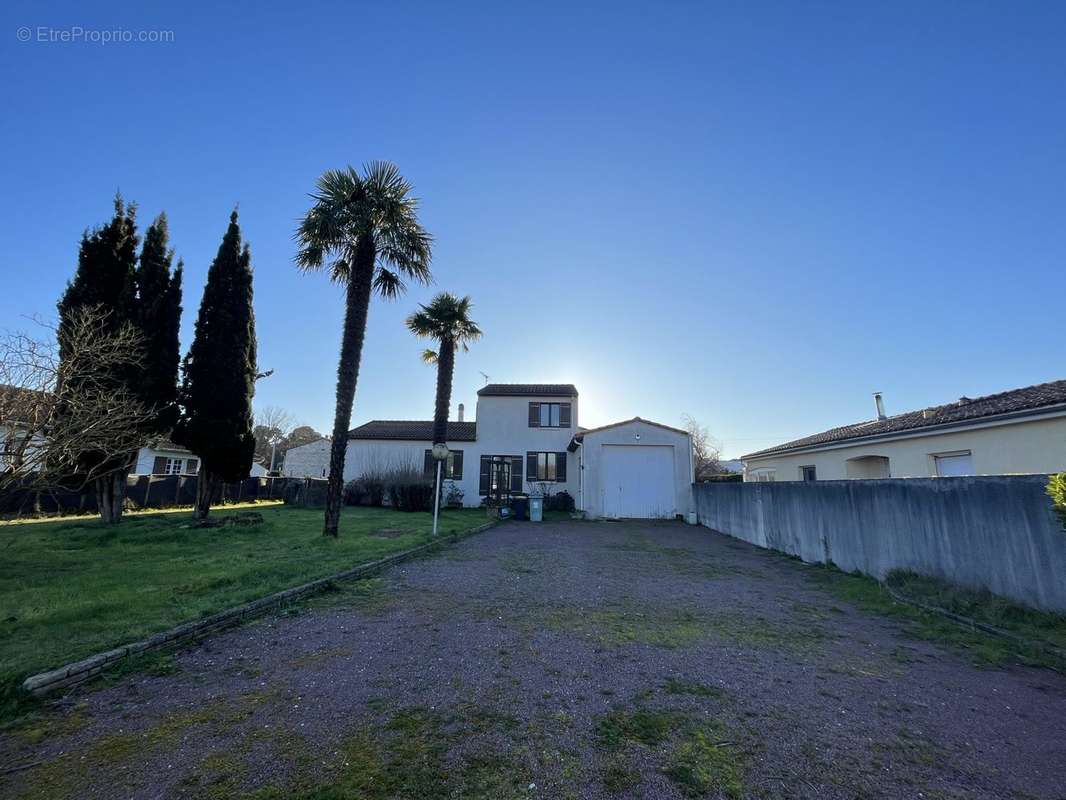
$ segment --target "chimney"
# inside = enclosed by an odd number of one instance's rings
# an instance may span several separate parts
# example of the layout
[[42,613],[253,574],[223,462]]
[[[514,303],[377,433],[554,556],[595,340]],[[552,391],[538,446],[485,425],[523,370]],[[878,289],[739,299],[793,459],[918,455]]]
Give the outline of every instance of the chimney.
[[458,422],[464,422],[464,404],[459,402],[458,407]]
[[878,420],[882,420],[886,419],[886,415],[881,392],[875,392],[873,395],[875,402]]

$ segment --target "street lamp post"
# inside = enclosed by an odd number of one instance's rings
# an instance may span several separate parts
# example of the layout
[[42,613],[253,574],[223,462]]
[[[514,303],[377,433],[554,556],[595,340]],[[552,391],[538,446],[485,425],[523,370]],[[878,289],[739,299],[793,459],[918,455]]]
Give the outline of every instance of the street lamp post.
[[436,471],[434,501],[434,507],[432,537],[436,538],[438,532],[438,528],[440,497],[441,486],[442,466],[449,454],[449,450],[445,443],[435,443],[432,448],[432,455],[436,462]]

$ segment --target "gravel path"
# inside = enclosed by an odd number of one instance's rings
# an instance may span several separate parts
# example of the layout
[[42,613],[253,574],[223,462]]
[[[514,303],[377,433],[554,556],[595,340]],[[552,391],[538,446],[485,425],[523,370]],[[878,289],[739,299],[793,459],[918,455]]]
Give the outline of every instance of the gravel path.
[[535,525],[511,523],[323,598],[224,634],[174,656],[172,669],[133,675],[103,689],[74,691],[48,718],[0,736],[0,765],[41,761],[32,769],[0,777],[0,797],[39,798],[611,798],[748,797],[771,798],[1066,798],[1066,678],[1048,670],[975,668],[961,652],[909,637],[897,624],[844,605],[807,578],[811,568],[708,531],[675,523],[572,523]]

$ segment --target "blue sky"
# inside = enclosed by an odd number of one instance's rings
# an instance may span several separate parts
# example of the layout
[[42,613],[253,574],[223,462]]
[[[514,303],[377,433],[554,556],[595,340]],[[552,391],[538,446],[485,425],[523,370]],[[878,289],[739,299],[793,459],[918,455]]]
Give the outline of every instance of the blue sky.
[[[396,161],[423,200],[422,221],[436,238],[433,288],[413,287],[400,302],[373,304],[353,420],[431,417],[434,376],[401,320],[439,289],[471,295],[486,338],[457,361],[454,401],[472,408],[483,370],[495,381],[573,381],[582,393],[581,423],[591,426],[637,415],[674,425],[687,412],[708,425],[730,456],[873,415],[872,391],[882,390],[890,413],[1066,376],[1061,333],[1066,277],[1066,6],[1057,2],[566,4],[308,2],[274,10],[261,3],[6,3],[0,12],[3,83],[0,327],[26,327],[23,314],[49,314],[73,269],[81,230],[106,220],[116,188],[139,204],[142,227],[165,208],[175,249],[186,262],[184,346],[189,342],[203,280],[235,203],[253,253],[260,364],[277,372],[258,386],[257,405],[278,405],[321,430],[330,429],[343,294],[323,277],[297,274],[291,233],[322,170],[377,159]],[[172,30],[170,44],[41,42],[37,30]],[[30,42],[17,41],[21,25],[34,31]]]

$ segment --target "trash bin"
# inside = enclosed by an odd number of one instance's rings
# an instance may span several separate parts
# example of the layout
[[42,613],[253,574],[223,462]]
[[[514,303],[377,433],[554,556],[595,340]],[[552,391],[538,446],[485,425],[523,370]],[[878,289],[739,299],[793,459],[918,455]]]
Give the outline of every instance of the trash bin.
[[514,514],[514,519],[519,520],[528,520],[529,516],[529,497],[526,495],[512,495],[512,506]]
[[530,521],[535,522],[542,522],[543,502],[543,498],[538,496],[529,497],[529,511]]

